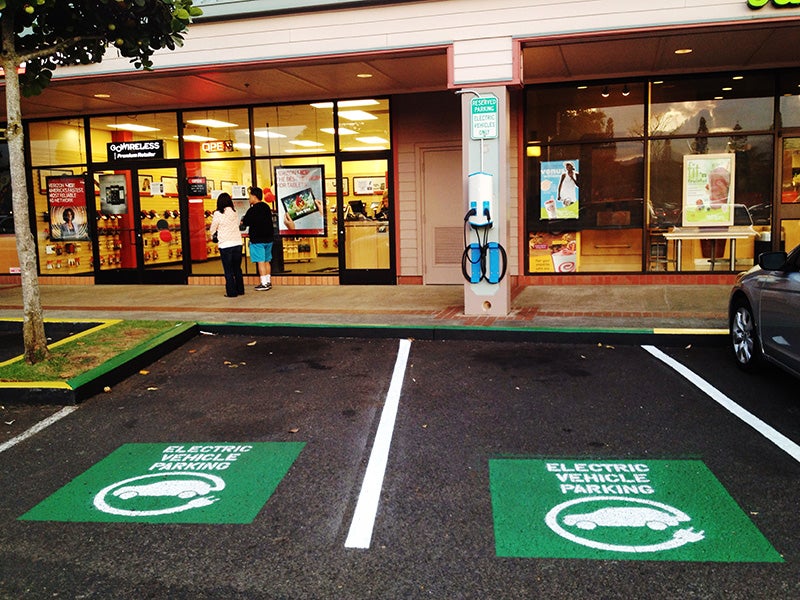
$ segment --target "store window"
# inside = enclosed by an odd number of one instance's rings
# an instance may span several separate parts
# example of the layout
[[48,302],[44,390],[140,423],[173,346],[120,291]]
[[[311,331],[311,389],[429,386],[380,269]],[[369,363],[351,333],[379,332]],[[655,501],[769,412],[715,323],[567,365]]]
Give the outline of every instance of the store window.
[[29,123],[28,136],[32,166],[86,164],[86,147],[84,133],[84,120],[80,118],[38,122]]
[[155,159],[177,159],[179,155],[179,139],[177,115],[173,112],[153,113],[96,117],[90,118],[90,133],[92,162],[104,162],[113,160],[109,153],[109,145],[115,142],[161,142],[161,148],[155,156],[149,157]]
[[249,119],[247,109],[221,109],[187,112],[183,113],[183,130],[184,152],[187,159],[196,158],[204,159],[245,157],[249,157],[251,152]]
[[332,103],[298,104],[255,108],[253,114],[253,128],[255,143],[255,154],[259,156],[305,156],[334,152],[334,132]]
[[796,71],[781,72],[779,87],[781,123],[783,127],[800,127],[800,71]]
[[[641,271],[644,183],[644,145],[643,141],[644,109],[644,86],[640,83],[619,84],[536,90],[529,94],[527,107],[526,184],[526,216],[528,247],[528,272],[533,273],[558,272]],[[565,97],[574,104],[563,104]]]
[[746,73],[685,79],[656,80],[652,84],[649,126],[650,134],[654,136],[695,135],[699,139],[690,151],[700,154],[705,153],[702,145],[705,136],[711,134],[744,131],[766,131],[772,128],[774,121],[774,77],[771,73],[765,74]]

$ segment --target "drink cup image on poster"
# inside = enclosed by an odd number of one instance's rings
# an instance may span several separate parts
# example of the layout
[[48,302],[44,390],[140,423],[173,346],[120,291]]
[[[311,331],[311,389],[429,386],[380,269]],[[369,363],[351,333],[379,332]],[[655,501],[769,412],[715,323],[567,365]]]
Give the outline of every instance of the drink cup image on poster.
[[86,186],[85,179],[81,176],[68,176],[64,177],[47,177],[48,210],[50,222],[50,236],[52,240],[79,241],[88,241],[89,239],[86,203]]
[[561,219],[579,219],[579,161],[575,159],[556,161],[545,161],[541,162],[540,183],[540,195],[541,199],[540,218],[544,220]]
[[325,236],[325,228],[324,167],[320,164],[311,166],[285,167],[275,167],[276,196],[279,200],[277,203],[279,230],[282,235]]
[[127,214],[128,210],[128,206],[127,201],[128,197],[127,182],[125,175],[100,175],[99,179],[101,211],[107,214]]
[[529,270],[533,273],[568,273],[577,272],[579,268],[579,256],[580,232],[570,232],[559,234],[555,234],[544,232],[529,233]]
[[734,213],[734,192],[735,154],[708,154],[706,155],[684,155],[683,184],[683,217],[682,222],[684,226],[714,227],[733,225]]

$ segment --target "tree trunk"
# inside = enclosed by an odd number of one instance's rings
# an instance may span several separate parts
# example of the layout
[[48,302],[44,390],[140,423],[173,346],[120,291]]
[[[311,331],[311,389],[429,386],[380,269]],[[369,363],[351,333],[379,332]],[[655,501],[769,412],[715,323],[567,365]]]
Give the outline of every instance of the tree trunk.
[[4,18],[2,35],[3,39],[2,65],[5,75],[5,84],[7,119],[7,128],[6,135],[8,140],[13,212],[16,237],[16,247],[20,263],[23,300],[23,335],[25,360],[31,364],[41,361],[49,356],[44,326],[37,271],[36,252],[35,242],[30,226],[27,178],[24,151],[24,139],[21,116],[20,89],[17,68],[19,64],[14,48],[14,39],[12,18]]

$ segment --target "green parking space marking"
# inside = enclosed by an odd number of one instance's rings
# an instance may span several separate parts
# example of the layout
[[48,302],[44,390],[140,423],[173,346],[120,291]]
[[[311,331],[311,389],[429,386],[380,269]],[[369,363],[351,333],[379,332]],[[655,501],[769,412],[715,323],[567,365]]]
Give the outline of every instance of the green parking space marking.
[[125,444],[23,515],[18,519],[36,521],[94,522],[195,523],[217,524],[226,523],[246,524],[253,522],[306,444],[299,442],[225,443],[193,443],[176,443]]
[[699,460],[635,460],[512,459],[491,459],[489,464],[496,550],[499,557],[722,562],[783,562],[782,558],[744,513],[706,466]]

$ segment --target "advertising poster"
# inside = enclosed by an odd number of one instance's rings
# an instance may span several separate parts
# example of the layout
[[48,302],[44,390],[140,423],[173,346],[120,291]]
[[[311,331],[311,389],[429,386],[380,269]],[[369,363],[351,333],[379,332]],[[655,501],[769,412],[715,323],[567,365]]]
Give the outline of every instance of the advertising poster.
[[579,254],[580,232],[572,232],[557,234],[542,232],[529,234],[529,272],[534,273],[570,273],[578,271],[579,263]]
[[548,161],[542,161],[540,180],[541,199],[540,216],[541,220],[564,219],[579,219],[579,160],[574,160]]
[[324,167],[320,165],[307,166],[275,167],[275,179],[278,215],[279,231],[280,235],[295,236],[325,236],[325,190]]
[[50,238],[57,241],[89,240],[86,200],[86,182],[83,176],[60,176],[46,178],[49,217],[50,221]]
[[735,165],[735,154],[707,154],[705,155],[684,155],[683,184],[683,225],[700,227],[717,226],[733,226],[734,214],[733,197]]
[[100,199],[100,206],[103,213],[111,215],[127,214],[128,210],[127,200],[128,196],[126,175],[111,174],[99,175]]

